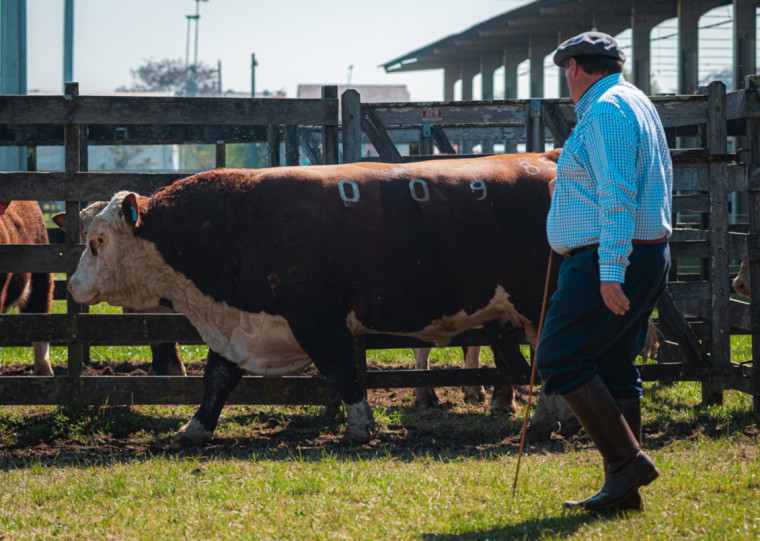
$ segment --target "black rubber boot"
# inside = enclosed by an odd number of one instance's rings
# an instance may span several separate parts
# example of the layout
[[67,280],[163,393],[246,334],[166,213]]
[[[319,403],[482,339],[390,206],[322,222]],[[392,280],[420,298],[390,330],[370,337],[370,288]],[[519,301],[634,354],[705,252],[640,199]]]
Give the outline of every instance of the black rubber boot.
[[618,507],[635,493],[639,487],[649,484],[658,477],[659,472],[649,457],[641,451],[637,440],[605,384],[598,376],[594,376],[590,381],[562,396],[576,417],[581,423],[603,457],[605,472],[605,479],[603,487],[596,495],[581,501],[568,501],[564,504],[566,508],[596,511]]
[[[631,431],[641,447],[642,439],[641,403],[639,398],[616,398],[616,402]],[[628,510],[639,510],[643,509],[643,500],[639,489],[637,488],[632,495],[623,501],[618,506],[619,509]]]

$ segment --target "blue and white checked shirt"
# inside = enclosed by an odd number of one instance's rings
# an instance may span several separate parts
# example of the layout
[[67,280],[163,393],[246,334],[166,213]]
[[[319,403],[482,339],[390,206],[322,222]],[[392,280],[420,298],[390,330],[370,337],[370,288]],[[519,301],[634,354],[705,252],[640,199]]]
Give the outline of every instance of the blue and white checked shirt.
[[578,122],[558,161],[556,185],[547,222],[548,240],[555,251],[563,255],[578,247],[599,243],[600,280],[624,283],[629,254],[632,250],[632,239],[649,240],[671,235],[672,181],[672,165],[663,127],[654,106],[645,94],[617,73],[604,77],[590,87],[575,106]]

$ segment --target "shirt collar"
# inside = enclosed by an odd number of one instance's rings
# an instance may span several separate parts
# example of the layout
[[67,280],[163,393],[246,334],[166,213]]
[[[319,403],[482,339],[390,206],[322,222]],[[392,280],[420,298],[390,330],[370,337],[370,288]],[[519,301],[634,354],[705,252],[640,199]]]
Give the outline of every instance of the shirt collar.
[[605,91],[614,86],[625,81],[622,73],[613,73],[602,78],[597,81],[588,89],[575,106],[575,111],[579,121],[582,117]]

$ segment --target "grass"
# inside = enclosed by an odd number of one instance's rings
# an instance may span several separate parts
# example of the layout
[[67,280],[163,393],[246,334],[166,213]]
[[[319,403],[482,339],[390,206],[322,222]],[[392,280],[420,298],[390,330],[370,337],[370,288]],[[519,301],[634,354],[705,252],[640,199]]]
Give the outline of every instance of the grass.
[[[416,409],[409,388],[370,393],[379,429],[370,445],[346,447],[339,443],[344,425],[326,418],[318,407],[226,406],[210,446],[175,451],[170,445],[173,433],[193,415],[194,406],[14,407],[0,407],[0,539],[570,539],[759,539],[760,472],[758,419],[749,395],[726,391],[724,405],[702,407],[699,383],[646,384],[643,408],[645,447],[663,475],[643,492],[647,508],[643,512],[594,514],[564,512],[560,505],[564,499],[591,495],[603,482],[598,453],[584,435],[527,442],[515,498],[511,497],[522,419],[491,416],[486,405],[465,404],[458,389],[439,390],[441,405],[431,409]],[[148,348],[93,348],[93,358],[107,361],[126,357],[149,360]],[[371,363],[412,366],[413,358],[408,349],[371,352]],[[456,348],[433,350],[436,364],[461,366],[461,351]],[[21,349],[31,363],[31,348],[0,348],[0,364],[18,363]],[[732,357],[750,358],[749,337],[733,336]],[[205,347],[184,348],[183,357],[197,364],[205,354]],[[65,353],[54,362],[65,366]],[[101,305],[96,311],[113,310]],[[524,403],[526,389],[518,397]]]

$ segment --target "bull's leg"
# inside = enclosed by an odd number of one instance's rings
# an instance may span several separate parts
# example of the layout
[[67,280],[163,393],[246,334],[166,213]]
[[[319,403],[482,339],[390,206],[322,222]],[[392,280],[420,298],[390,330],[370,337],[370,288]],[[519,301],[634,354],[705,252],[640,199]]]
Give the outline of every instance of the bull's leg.
[[152,342],[149,344],[152,355],[152,363],[150,373],[158,375],[173,375],[186,376],[186,370],[179,354],[178,344],[169,342]]
[[347,419],[347,426],[343,441],[350,444],[361,444],[369,442],[371,438],[371,431],[375,426],[373,412],[366,399],[366,389],[359,381],[353,352],[353,337],[345,323],[345,313],[341,318],[340,311],[326,311],[316,316],[312,314],[302,314],[299,309],[298,313],[289,312],[286,317],[293,333],[300,345],[312,360],[320,373],[332,383],[344,403]]
[[[436,406],[439,402],[434,387],[415,387],[413,393],[414,391],[415,400],[414,405],[420,407],[429,407]],[[432,348],[417,348],[413,350],[415,361],[415,369],[420,370],[429,370],[429,358]]]
[[180,445],[203,445],[211,440],[221,412],[228,397],[243,375],[243,370],[238,366],[210,349],[203,377],[203,395],[200,407],[190,421],[178,431],[175,437],[175,442]]
[[518,408],[515,399],[514,389],[512,385],[502,385],[498,386],[494,386],[490,410],[493,415],[498,415],[502,413],[506,413],[509,415],[513,415],[518,412]]
[[[52,305],[53,289],[54,285],[53,280],[53,275],[49,273],[33,273],[30,280],[31,290],[28,300],[21,311],[24,313],[41,313],[45,314],[49,313]],[[54,376],[50,362],[48,342],[33,342],[34,356],[34,363],[33,374],[40,376]]]
[[[480,353],[482,348],[479,346],[471,346],[467,347],[463,347],[464,359],[464,368],[478,368],[480,364]],[[464,396],[464,400],[476,404],[481,404],[485,399],[485,392],[482,386],[463,386],[462,388]]]

